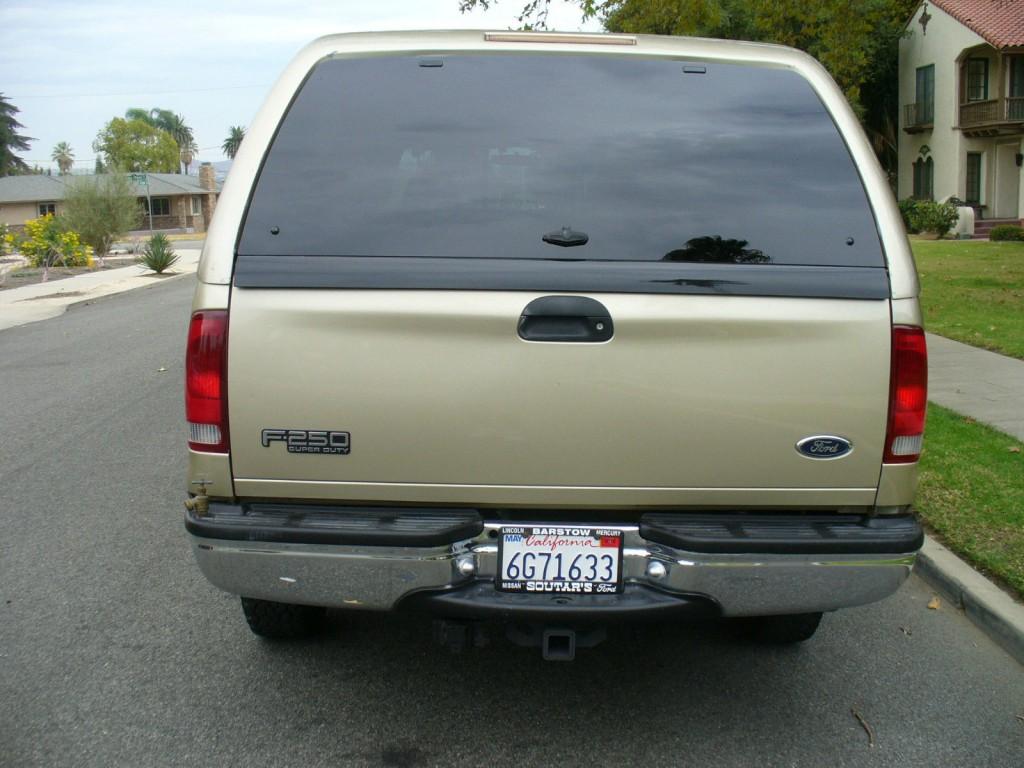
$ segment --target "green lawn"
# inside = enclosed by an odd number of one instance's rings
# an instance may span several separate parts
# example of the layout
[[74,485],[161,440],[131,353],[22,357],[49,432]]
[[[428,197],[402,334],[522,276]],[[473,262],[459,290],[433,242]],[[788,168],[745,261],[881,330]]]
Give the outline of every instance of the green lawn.
[[996,577],[1024,597],[1024,455],[1022,443],[1004,434],[947,409],[929,403],[926,432],[920,467],[920,481],[916,506],[924,522],[953,550],[980,569]]
[[946,241],[914,240],[912,244],[922,287],[921,299],[926,326],[929,331],[976,346],[1024,359],[1024,242]]

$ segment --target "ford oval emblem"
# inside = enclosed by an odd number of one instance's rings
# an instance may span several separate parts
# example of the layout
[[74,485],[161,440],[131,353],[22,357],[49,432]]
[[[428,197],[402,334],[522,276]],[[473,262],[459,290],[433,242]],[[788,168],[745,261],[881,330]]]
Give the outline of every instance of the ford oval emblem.
[[804,438],[795,445],[798,452],[807,457],[817,459],[836,459],[847,455],[852,452],[853,446],[851,442],[844,438],[832,435],[818,435]]

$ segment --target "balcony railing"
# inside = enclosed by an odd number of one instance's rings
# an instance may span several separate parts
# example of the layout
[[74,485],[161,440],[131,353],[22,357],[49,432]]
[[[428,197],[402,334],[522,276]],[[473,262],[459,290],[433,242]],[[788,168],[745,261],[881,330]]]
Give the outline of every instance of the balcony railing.
[[994,126],[999,124],[1024,122],[1024,97],[1009,97],[960,104],[960,128],[973,128],[985,126]]
[[1006,106],[1005,110],[1006,120],[1011,122],[1018,121],[1024,121],[1024,97],[1009,97],[1005,99]]
[[918,132],[932,126],[934,119],[934,104],[926,102],[921,102],[904,105],[904,128],[909,132]]

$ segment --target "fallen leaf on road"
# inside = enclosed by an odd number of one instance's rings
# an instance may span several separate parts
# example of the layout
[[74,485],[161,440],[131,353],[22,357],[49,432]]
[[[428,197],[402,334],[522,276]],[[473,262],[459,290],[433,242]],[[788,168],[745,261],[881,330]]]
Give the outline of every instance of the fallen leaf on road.
[[161,367],[156,370],[159,372],[166,372],[167,370],[167,368],[165,367]]
[[869,747],[874,749],[875,743],[875,734],[873,729],[869,723],[865,720],[856,707],[852,707],[851,712],[860,724],[867,734],[869,738]]
[[1015,716],[1017,720],[1023,723],[1024,723],[1024,714],[1020,714]]
[[935,610],[939,609],[941,605],[941,601],[937,596],[933,596],[927,605],[927,609]]
[[899,626],[900,631],[904,633],[908,637],[912,635],[912,631],[909,627],[905,627],[901,626],[900,628]]

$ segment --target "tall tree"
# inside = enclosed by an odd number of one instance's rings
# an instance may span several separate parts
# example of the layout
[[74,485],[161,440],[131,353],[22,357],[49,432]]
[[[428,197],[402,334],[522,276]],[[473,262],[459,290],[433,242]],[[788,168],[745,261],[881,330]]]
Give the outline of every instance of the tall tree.
[[188,174],[188,168],[198,148],[195,142],[192,129],[187,125],[183,116],[166,110],[160,110],[159,121],[161,128],[169,133],[178,145],[180,161],[185,165],[185,173]]
[[155,110],[149,110],[141,108],[128,108],[125,113],[125,120],[140,120],[154,127],[158,127],[152,113]]
[[[185,162],[185,155],[193,156],[197,150],[192,129],[187,124],[183,116],[167,109],[155,108],[148,110],[137,108],[129,108],[124,115],[127,120],[140,120],[155,128],[165,131],[173,138],[177,146],[180,160],[186,165],[185,172],[186,174],[191,161]],[[180,166],[175,172],[180,172]]]
[[113,118],[98,134],[92,149],[103,154],[106,165],[120,168],[126,171],[140,171],[173,173],[179,166],[179,150],[170,134],[139,119],[127,120],[120,118]]
[[168,131],[178,144],[183,147],[194,141],[194,137],[192,129],[188,126],[183,116],[175,113],[162,114],[160,125],[164,130]]
[[195,141],[190,139],[186,144],[179,144],[179,155],[181,162],[184,166],[184,174],[188,174],[190,166],[194,160],[199,149]]
[[17,121],[16,116],[20,110],[13,106],[0,92],[0,176],[13,175],[30,172],[27,164],[15,153],[29,150],[29,143],[35,139],[20,134],[19,130],[24,127]]
[[74,161],[74,152],[70,145],[66,142],[62,141],[55,145],[51,157],[51,159],[57,162],[60,174],[65,175],[71,171]]
[[729,39],[759,39],[751,7],[756,0],[619,0],[600,4],[595,15],[600,15],[605,28],[610,31],[670,35],[696,35]]
[[229,130],[229,134],[222,145],[222,150],[229,159],[234,159],[245,136],[245,128],[242,126],[232,126]]

